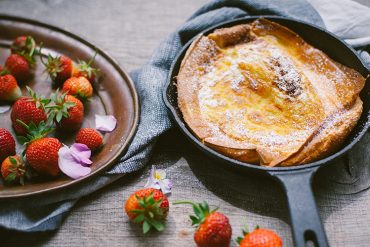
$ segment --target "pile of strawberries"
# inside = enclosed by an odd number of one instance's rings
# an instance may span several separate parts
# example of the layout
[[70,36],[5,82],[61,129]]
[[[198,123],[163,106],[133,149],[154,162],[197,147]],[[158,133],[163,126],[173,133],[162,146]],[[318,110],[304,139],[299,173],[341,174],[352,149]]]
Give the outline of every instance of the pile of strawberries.
[[[10,132],[4,128],[0,128],[0,155],[1,173],[4,180],[10,184],[17,182],[23,183],[24,177],[30,174],[35,174],[51,176],[56,176],[60,174],[60,169],[58,165],[58,152],[63,144],[56,138],[47,136],[55,130],[61,133],[77,131],[76,142],[87,145],[93,151],[99,149],[103,143],[102,135],[97,130],[90,128],[80,128],[84,118],[84,106],[93,94],[93,86],[99,71],[91,66],[95,56],[89,62],[79,61],[75,65],[71,59],[64,55],[58,56],[48,55],[45,62],[41,50],[42,44],[38,48],[34,39],[30,36],[22,36],[15,39],[11,46],[11,53],[5,62],[5,66],[0,66],[0,100],[12,103],[11,118],[12,125],[17,136],[18,141],[24,144],[25,150],[20,154],[16,154],[15,141]],[[36,62],[36,56],[39,56],[42,63],[54,86],[59,88],[47,98],[37,94],[31,88],[27,87],[28,95],[23,97],[19,85],[24,85],[31,79]]]
[[[232,234],[232,229],[228,217],[214,209],[210,210],[209,206],[206,202],[200,203],[195,203],[187,201],[179,201],[172,204],[190,204],[195,214],[190,216],[192,223],[196,228],[194,235],[194,240],[198,247],[229,247]],[[153,228],[159,231],[164,231],[164,222],[169,212],[169,202],[167,197],[160,190],[152,188],[144,188],[133,193],[127,200],[125,204],[125,212],[131,221],[142,225],[143,232],[146,233]],[[272,230],[257,227],[251,233],[247,230],[243,230],[243,236],[236,239],[240,247],[282,247],[282,239]]]

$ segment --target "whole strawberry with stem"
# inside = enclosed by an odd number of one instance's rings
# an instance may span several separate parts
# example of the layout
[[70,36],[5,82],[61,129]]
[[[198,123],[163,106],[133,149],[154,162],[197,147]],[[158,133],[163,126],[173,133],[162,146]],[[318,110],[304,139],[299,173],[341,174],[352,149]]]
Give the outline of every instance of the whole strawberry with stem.
[[66,95],[66,93],[60,93],[58,89],[56,92],[52,94],[50,98],[53,105],[47,106],[45,107],[48,109],[49,117],[48,116],[49,121],[54,121],[57,125],[60,130],[69,131],[74,131],[80,128],[83,121],[84,115],[84,107],[81,101],[75,97],[71,95]]
[[36,46],[36,42],[32,36],[18,36],[13,42],[11,46],[11,53],[14,54],[18,54],[26,58],[26,60],[30,61],[30,63],[34,63],[35,61],[34,56],[37,52]]
[[14,76],[10,74],[5,74],[2,72],[0,72],[0,100],[10,101],[14,101],[21,97],[22,93]]
[[15,131],[18,135],[23,135],[23,136],[27,134],[27,129],[23,126],[16,120],[20,120],[28,125],[32,122],[37,125],[42,121],[47,121],[47,116],[45,111],[45,107],[50,103],[50,99],[47,99],[37,95],[31,88],[27,87],[28,92],[30,96],[28,97],[23,97],[17,100],[13,105],[11,113],[11,118],[13,127]]
[[163,223],[167,216],[169,209],[169,203],[167,197],[159,190],[152,188],[146,188],[137,191],[132,194],[128,199],[125,204],[125,209],[126,213],[131,221],[135,223],[142,224],[142,228],[144,234],[148,232],[153,228],[159,231],[164,231],[164,223]]
[[95,60],[95,58],[97,54],[97,52],[96,51],[94,55],[88,62],[81,60],[79,60],[73,69],[73,76],[76,77],[84,77],[89,80],[90,83],[93,83],[98,76],[99,74],[99,69],[92,67],[92,64]]
[[93,151],[95,151],[102,147],[103,143],[103,138],[101,134],[96,130],[91,128],[84,128],[80,129],[76,136],[76,138],[75,142],[77,143],[81,143],[86,145]]
[[24,176],[26,172],[24,163],[23,159],[19,156],[17,155],[13,155],[15,156],[9,156],[2,162],[1,167],[1,172],[3,179],[4,177],[5,182],[10,183],[18,182],[23,185],[24,183]]
[[283,245],[282,238],[281,240],[280,236],[273,231],[268,229],[264,229],[260,228],[257,226],[252,232],[248,232],[248,229],[243,230],[243,237],[239,237],[235,240],[239,243],[239,247],[282,247]]
[[217,212],[217,208],[210,211],[209,205],[205,202],[201,203],[195,203],[188,201],[178,201],[173,204],[188,204],[192,205],[195,215],[191,215],[190,218],[192,221],[192,225],[196,226],[197,228],[194,234],[194,240],[198,247],[228,247],[230,243],[232,233],[232,229],[228,219],[224,214]]
[[18,139],[22,144],[26,146],[25,152],[26,160],[30,167],[40,174],[52,176],[56,176],[60,173],[60,169],[58,163],[58,157],[59,159],[58,150],[62,147],[62,143],[56,138],[48,137],[46,136],[54,129],[44,122],[43,121],[36,125],[32,122],[28,125],[17,119],[17,122],[27,129],[28,133],[26,137],[18,137]]
[[81,76],[82,77],[72,77],[65,81],[62,88],[62,91],[70,95],[72,95],[82,100],[86,100],[90,98],[92,96],[93,92],[93,88],[91,84],[86,78]]
[[19,54],[12,54],[6,59],[5,66],[5,70],[7,71],[15,77],[17,81],[21,83],[26,81],[30,78],[31,74],[31,70],[29,61],[23,56]]
[[48,74],[53,82],[57,85],[61,85],[68,79],[73,76],[72,75],[73,65],[73,61],[68,57],[64,55],[57,56],[53,56],[49,54],[47,57],[47,61],[45,62],[42,57],[42,55],[39,57],[41,57],[41,61],[44,65],[45,66],[45,70]]
[[0,128],[0,162],[2,162],[6,157],[10,156],[15,155],[16,151],[15,141],[13,137],[9,131],[3,128]]

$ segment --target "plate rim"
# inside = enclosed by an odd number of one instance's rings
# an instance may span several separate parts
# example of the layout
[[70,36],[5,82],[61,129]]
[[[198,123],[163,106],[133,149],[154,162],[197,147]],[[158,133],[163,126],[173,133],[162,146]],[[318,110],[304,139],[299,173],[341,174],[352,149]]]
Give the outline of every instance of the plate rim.
[[2,20],[19,22],[41,27],[64,34],[77,41],[94,50],[111,64],[122,77],[125,81],[130,91],[133,101],[134,110],[133,112],[134,116],[132,124],[130,127],[130,131],[127,137],[115,155],[104,165],[95,170],[86,176],[54,187],[42,189],[40,190],[16,194],[0,195],[0,201],[11,199],[22,199],[42,195],[72,187],[92,179],[114,165],[120,157],[124,155],[131,143],[138,128],[140,117],[140,103],[138,94],[134,83],[129,74],[124,67],[107,52],[101,49],[88,40],[63,28],[59,27],[35,20],[11,15],[0,14],[0,22]]

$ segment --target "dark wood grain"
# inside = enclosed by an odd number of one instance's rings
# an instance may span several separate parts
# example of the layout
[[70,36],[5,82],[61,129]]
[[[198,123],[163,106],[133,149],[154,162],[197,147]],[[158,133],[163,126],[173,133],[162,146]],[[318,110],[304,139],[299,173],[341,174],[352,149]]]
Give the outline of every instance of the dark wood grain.
[[[144,64],[152,52],[162,39],[183,22],[207,0],[166,0],[86,1],[49,1],[25,0],[15,1],[0,1],[1,12],[32,18],[63,27],[90,40],[108,52],[129,70],[137,68]],[[288,215],[284,195],[277,184],[259,177],[249,175],[243,176],[224,169],[194,148],[176,129],[167,133],[159,142],[151,159],[150,163],[166,169],[169,177],[174,181],[174,188],[169,200],[189,199],[197,201],[207,200],[212,207],[219,206],[221,211],[229,216],[233,229],[233,239],[238,236],[246,223],[252,228],[256,225],[272,228],[283,237],[284,246],[292,246],[290,230],[287,219]],[[167,246],[182,247],[193,246],[193,229],[187,215],[192,211],[186,206],[171,206],[166,230],[162,233],[153,233],[146,236],[141,235],[140,228],[129,223],[123,212],[124,201],[131,193],[145,184],[149,167],[141,171],[127,176],[107,187],[81,200],[56,232],[36,234],[21,234],[4,231],[1,244],[8,246]],[[332,246],[368,246],[370,241],[369,228],[370,191],[366,190],[352,195],[345,195],[338,192],[337,186],[330,183],[330,174],[321,173],[323,178],[315,180],[315,194],[328,237]],[[231,246],[237,246],[234,241]]]

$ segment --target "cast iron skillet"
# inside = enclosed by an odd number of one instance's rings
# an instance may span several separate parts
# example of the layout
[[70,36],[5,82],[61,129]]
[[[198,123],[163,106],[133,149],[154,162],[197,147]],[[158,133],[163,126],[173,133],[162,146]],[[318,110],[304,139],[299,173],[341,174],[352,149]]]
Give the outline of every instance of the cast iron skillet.
[[[191,132],[187,127],[183,119],[177,103],[177,98],[176,77],[178,73],[181,62],[188,48],[193,40],[191,40],[184,47],[175,60],[171,68],[166,86],[164,92],[164,101],[175,121],[185,135],[199,148],[207,154],[225,163],[231,168],[235,168],[243,171],[269,175],[279,181],[285,190],[289,207],[292,230],[294,241],[296,246],[306,246],[306,241],[313,241],[316,246],[328,246],[327,240],[323,226],[321,222],[313,195],[311,185],[313,174],[321,167],[330,164],[349,150],[358,142],[365,133],[369,126],[370,120],[370,79],[368,78],[365,87],[362,91],[360,96],[364,103],[364,107],[362,115],[358,123],[343,145],[342,149],[328,157],[318,161],[300,166],[288,167],[265,167],[241,162],[225,156],[202,144]],[[365,77],[369,76],[369,71],[354,50],[330,32],[304,22],[287,18],[270,16],[256,16],[232,20],[214,26],[202,32],[207,35],[217,28],[228,27],[239,24],[251,22],[258,18],[262,17],[278,23],[287,27],[299,34],[302,38],[315,47],[323,51],[333,59],[345,65],[358,71]]]

